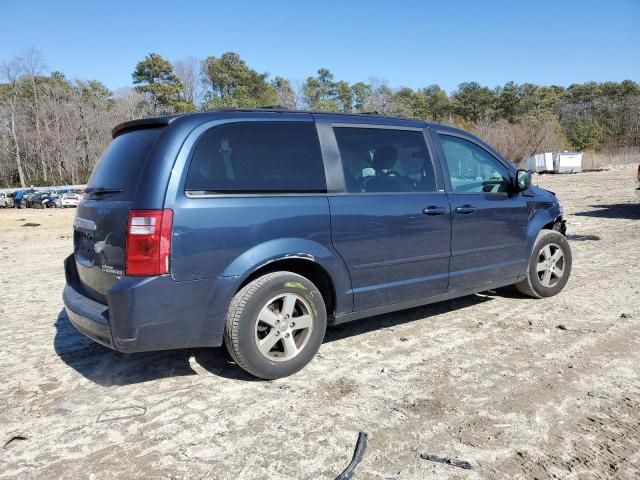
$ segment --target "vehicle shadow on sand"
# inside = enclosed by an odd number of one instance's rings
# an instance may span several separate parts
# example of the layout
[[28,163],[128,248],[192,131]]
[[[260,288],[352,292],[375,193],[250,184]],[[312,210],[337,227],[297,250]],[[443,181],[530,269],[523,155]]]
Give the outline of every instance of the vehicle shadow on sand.
[[[102,386],[118,386],[136,384],[166,378],[199,374],[194,368],[193,362],[211,374],[225,378],[244,381],[260,381],[258,379],[245,372],[234,363],[225,347],[213,348],[197,348],[122,355],[89,339],[79,332],[69,321],[66,313],[63,308],[55,321],[56,332],[54,343],[55,352],[67,365],[89,380]],[[492,300],[492,296],[521,295],[508,289],[501,289],[479,295],[471,295],[451,300],[377,316],[330,327],[327,331],[324,342],[328,343],[367,333],[375,330],[396,326],[453,311],[470,307]]]
[[574,213],[573,216],[581,216],[602,218],[625,219],[640,219],[640,203],[620,203],[622,204],[594,205],[590,206],[595,210],[590,210]]
[[198,374],[193,365],[195,359],[196,368],[201,367],[211,374],[225,378],[247,381],[258,380],[236,366],[225,348],[199,348],[140,353],[125,355],[114,351],[95,342],[81,334],[69,321],[64,308],[59,314],[55,323],[56,331],[54,342],[55,352],[66,364],[88,379],[102,386],[127,385],[140,383],[172,377],[194,375]]
[[[324,343],[327,343],[385,328],[397,326],[407,323],[470,307],[492,300],[491,296],[485,292],[480,295],[476,294],[413,308],[367,318],[334,326],[328,329],[326,333]],[[433,321],[438,321],[434,317]]]

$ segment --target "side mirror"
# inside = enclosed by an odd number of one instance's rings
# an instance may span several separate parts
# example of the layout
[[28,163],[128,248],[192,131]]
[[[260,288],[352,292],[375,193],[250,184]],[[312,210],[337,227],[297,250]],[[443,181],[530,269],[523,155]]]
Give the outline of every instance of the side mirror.
[[515,186],[517,191],[523,191],[527,189],[531,184],[531,172],[528,170],[519,169],[516,173],[516,184]]

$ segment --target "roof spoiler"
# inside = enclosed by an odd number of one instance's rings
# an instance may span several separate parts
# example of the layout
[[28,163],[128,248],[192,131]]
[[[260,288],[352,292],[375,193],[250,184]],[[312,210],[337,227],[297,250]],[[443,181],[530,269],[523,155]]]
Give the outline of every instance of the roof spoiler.
[[150,128],[157,128],[166,126],[181,115],[173,115],[167,116],[151,117],[124,122],[117,125],[112,129],[112,138],[115,138],[120,135],[135,130]]

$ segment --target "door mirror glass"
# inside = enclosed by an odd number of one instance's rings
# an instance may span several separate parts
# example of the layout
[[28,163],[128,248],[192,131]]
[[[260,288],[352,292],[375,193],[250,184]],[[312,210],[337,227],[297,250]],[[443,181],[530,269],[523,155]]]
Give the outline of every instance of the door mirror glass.
[[518,169],[516,175],[516,182],[517,190],[520,191],[526,190],[530,186],[531,182],[531,175],[530,171],[526,170]]

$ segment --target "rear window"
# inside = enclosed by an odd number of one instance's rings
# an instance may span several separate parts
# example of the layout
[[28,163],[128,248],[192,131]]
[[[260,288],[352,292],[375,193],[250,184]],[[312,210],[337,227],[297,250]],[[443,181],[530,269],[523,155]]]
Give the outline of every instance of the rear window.
[[192,192],[267,193],[290,192],[297,193],[326,191],[326,184],[320,147],[314,124],[298,122],[244,122],[221,125],[213,128],[205,133],[196,146],[192,159],[186,182],[186,190]]
[[87,188],[101,188],[114,189],[124,191],[118,195],[122,198],[131,198],[143,166],[151,149],[163,130],[161,127],[151,129],[142,129],[123,134],[113,139],[100,158],[87,183]]

